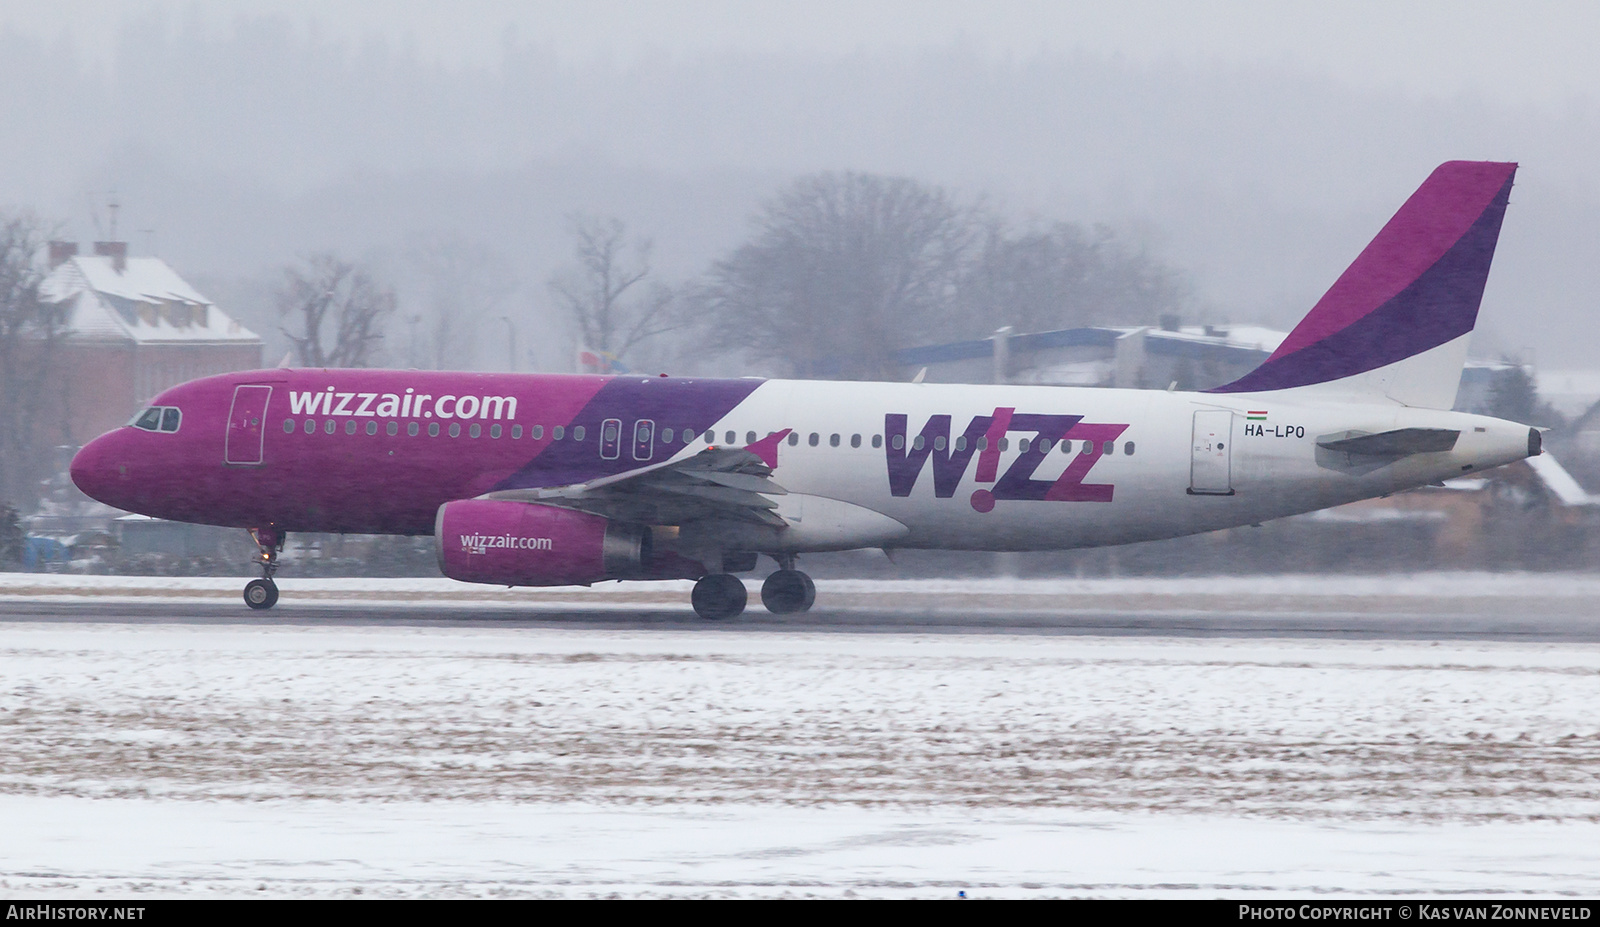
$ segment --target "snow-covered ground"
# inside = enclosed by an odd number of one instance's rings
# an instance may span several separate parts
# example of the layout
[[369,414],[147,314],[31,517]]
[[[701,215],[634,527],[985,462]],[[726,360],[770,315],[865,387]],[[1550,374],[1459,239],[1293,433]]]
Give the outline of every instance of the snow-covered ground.
[[1600,884],[1600,645],[1125,638],[517,628],[0,624],[0,894],[491,895],[1010,895],[1487,893],[1596,895]]

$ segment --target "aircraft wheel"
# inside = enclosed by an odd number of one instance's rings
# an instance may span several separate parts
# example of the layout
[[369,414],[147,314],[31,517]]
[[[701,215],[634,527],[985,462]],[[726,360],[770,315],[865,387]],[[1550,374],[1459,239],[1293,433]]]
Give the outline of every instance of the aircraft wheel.
[[709,620],[720,620],[734,617],[742,613],[747,603],[747,592],[742,581],[731,573],[703,575],[695,584],[691,598],[694,610],[701,618]]
[[277,602],[279,595],[278,590],[274,582],[269,579],[257,579],[248,583],[244,590],[243,597],[247,605],[253,609],[263,610],[272,608]]
[[768,610],[775,614],[786,614],[804,612],[810,609],[815,599],[815,586],[810,577],[800,570],[782,569],[770,575],[763,584],[761,592],[762,602]]

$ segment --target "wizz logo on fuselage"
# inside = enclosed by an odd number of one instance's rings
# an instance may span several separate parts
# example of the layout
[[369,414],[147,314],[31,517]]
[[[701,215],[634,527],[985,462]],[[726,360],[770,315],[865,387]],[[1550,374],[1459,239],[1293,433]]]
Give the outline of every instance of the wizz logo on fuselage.
[[[890,493],[899,497],[909,496],[923,471],[931,461],[935,498],[952,498],[976,456],[975,482],[995,484],[973,492],[971,503],[980,513],[992,510],[995,500],[1112,502],[1115,484],[1085,484],[1085,476],[1128,425],[1084,422],[1080,415],[1016,413],[1014,409],[1001,407],[992,414],[973,417],[963,433],[951,439],[952,415],[932,415],[916,437],[908,434],[908,416],[888,413],[885,420],[885,447]],[[1063,441],[1085,442],[1060,476],[1053,480],[1033,478],[1046,456]],[[1033,433],[1033,437],[1002,474],[998,467],[1010,432]]]

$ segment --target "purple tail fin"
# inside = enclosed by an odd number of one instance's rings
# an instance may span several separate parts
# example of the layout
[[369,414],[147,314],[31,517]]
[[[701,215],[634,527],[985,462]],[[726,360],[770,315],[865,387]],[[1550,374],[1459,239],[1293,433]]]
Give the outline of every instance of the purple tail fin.
[[[1453,399],[1465,354],[1465,335],[1473,330],[1517,165],[1513,163],[1452,161],[1438,166],[1263,365],[1213,393],[1280,390],[1348,380],[1403,403],[1448,408]],[[1377,377],[1362,377],[1458,340],[1460,357],[1453,366],[1431,363],[1390,370]]]

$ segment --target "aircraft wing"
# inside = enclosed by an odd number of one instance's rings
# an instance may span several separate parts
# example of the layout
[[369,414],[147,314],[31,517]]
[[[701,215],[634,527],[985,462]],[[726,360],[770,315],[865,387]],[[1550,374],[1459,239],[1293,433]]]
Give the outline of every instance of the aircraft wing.
[[581,510],[616,520],[643,524],[676,525],[705,520],[733,520],[779,528],[789,524],[773,510],[778,506],[769,496],[786,495],[788,491],[771,479],[773,468],[755,451],[745,448],[709,447],[686,459],[659,463],[581,483],[555,487],[505,490],[488,493],[480,498],[533,502]]

